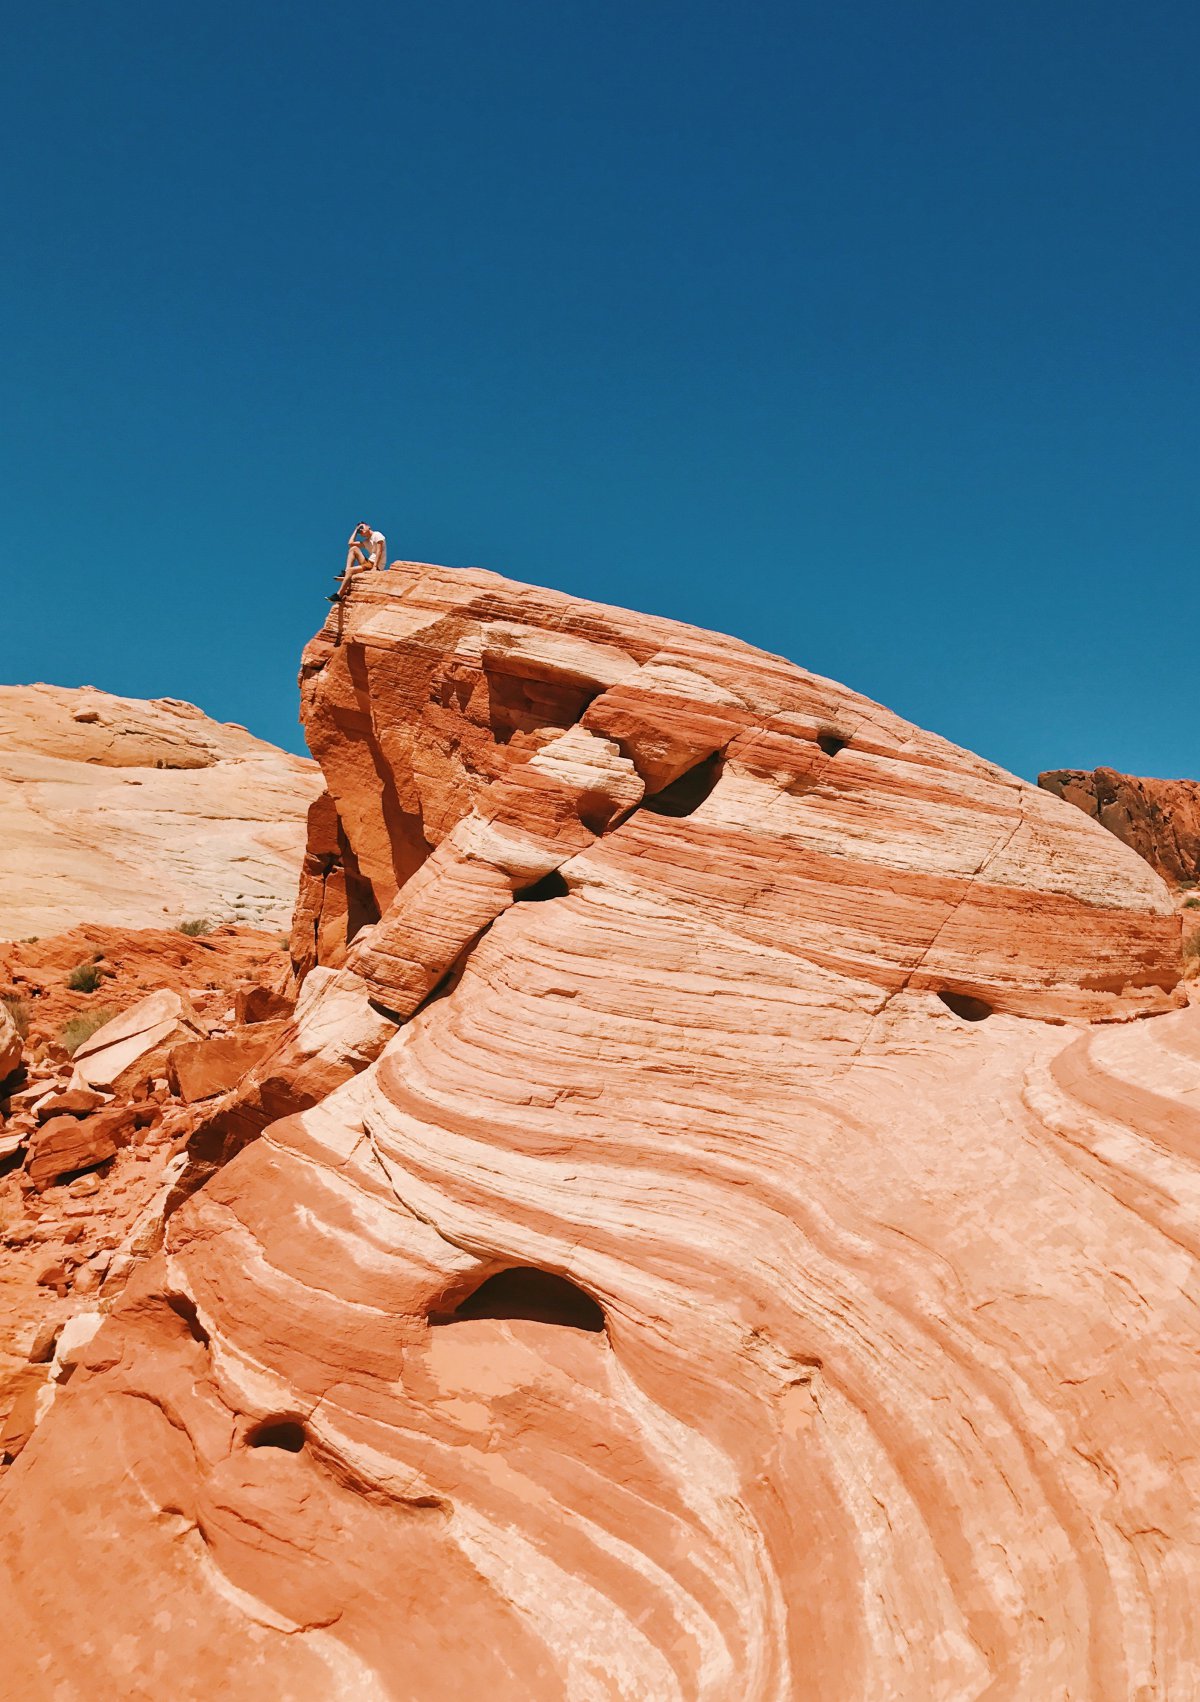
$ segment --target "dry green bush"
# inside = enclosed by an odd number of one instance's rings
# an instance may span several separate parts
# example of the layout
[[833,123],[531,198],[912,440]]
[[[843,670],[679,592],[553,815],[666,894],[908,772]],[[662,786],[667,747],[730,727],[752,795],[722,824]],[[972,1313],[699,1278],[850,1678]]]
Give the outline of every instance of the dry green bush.
[[26,1001],[18,996],[7,996],[1,1001],[8,1012],[22,1041],[28,1038],[30,1022],[29,1011]]
[[102,984],[103,972],[94,960],[78,965],[68,973],[66,985],[73,991],[88,993],[94,992]]
[[60,1032],[59,1041],[69,1056],[73,1056],[81,1045],[108,1022],[112,1020],[116,1013],[110,1009],[103,1009],[92,1012],[78,1014],[67,1021]]

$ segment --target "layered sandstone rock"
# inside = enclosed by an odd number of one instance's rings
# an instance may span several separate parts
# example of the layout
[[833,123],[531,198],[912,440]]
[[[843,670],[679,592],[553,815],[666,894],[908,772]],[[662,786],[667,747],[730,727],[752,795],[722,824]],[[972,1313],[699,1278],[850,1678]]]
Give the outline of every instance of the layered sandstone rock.
[[254,738],[242,728],[215,723],[193,706],[174,700],[139,701],[92,690],[34,686],[0,686],[0,940],[57,933],[82,921],[137,928],[185,919],[208,918],[280,926],[290,913],[303,845],[305,812],[320,789],[313,765]]
[[1077,806],[1137,852],[1169,882],[1177,886],[1200,884],[1200,780],[1167,780],[1129,776],[1105,767],[1093,771],[1059,770],[1039,774],[1038,785]]
[[0,1087],[19,1071],[23,1056],[23,1042],[15,1021],[8,1007],[0,1003]]
[[[239,1099],[244,1146],[169,1218],[165,1244],[70,1360],[71,1379],[3,1482],[0,1525],[13,1698],[159,1695],[321,1698],[669,1699],[740,1702],[1189,1697],[1200,1660],[1200,1481],[1189,1417],[1200,1395],[1196,1206],[1200,1196],[1200,1010],[1179,993],[1179,917],[1158,876],[1082,814],[833,684],[728,639],[468,573],[408,565],[358,579],[304,659],[305,722],[329,792],[313,812],[293,949],[307,977],[293,1025]],[[319,1102],[254,1131],[325,1072]],[[61,1636],[62,1577],[72,1576],[71,1637]]]

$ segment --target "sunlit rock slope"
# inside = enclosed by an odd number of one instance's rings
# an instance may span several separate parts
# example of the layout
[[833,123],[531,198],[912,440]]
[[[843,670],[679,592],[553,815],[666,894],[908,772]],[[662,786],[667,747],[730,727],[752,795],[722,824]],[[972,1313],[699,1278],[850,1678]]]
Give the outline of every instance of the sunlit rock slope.
[[313,809],[292,953],[307,975],[296,1017],[274,1056],[224,1103],[155,1258],[133,1279],[0,1491],[11,1697],[350,1698],[706,1702],[1121,1702],[1195,1698],[1200,1474],[1192,1432],[1200,1391],[1200,1013],[1179,990],[1179,917],[1157,875],[1081,813],[830,682],[732,640],[473,573],[404,564],[359,578],[304,657],[304,720],[329,792]]

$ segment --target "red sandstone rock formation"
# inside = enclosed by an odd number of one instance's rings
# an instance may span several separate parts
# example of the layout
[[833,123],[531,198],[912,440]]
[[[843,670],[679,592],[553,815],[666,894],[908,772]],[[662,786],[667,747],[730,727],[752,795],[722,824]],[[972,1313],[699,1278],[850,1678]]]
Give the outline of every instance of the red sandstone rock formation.
[[1200,884],[1200,781],[1148,779],[1124,775],[1105,767],[1092,772],[1072,770],[1051,771],[1039,775],[1038,785],[1077,806],[1137,852],[1169,882],[1178,886]]
[[0,1088],[9,1079],[15,1075],[21,1067],[23,1055],[23,1041],[10,1009],[0,1003]]
[[[1190,1429],[1200,1390],[1195,1204],[1200,1186],[1200,1010],[1179,992],[1179,918],[1159,877],[1079,812],[835,685],[728,639],[468,573],[407,565],[359,579],[304,658],[304,712],[329,797],[314,808],[293,947],[307,978],[294,1024],[240,1097],[247,1144],[173,1213],[162,1252],[142,1267],[103,1323],[57,1359],[71,1377],[0,1489],[12,1698],[160,1695],[313,1698],[676,1699],[685,1702],[1188,1698],[1200,1663],[1200,1481]],[[269,1125],[271,1071],[277,1105],[326,1084],[318,1104]],[[62,1636],[63,1577],[71,1577],[70,1637]]]
[[193,706],[173,699],[144,702],[97,691],[34,685],[0,688],[0,940],[56,933],[82,922],[137,929],[199,917],[273,927],[283,924],[292,907],[306,811],[319,787],[313,765],[253,737],[243,728],[214,722]]
[[170,1086],[183,1101],[189,1104],[230,1091],[269,1051],[281,1036],[283,1022],[255,1024],[228,1034],[184,1043],[173,1048],[167,1061]]

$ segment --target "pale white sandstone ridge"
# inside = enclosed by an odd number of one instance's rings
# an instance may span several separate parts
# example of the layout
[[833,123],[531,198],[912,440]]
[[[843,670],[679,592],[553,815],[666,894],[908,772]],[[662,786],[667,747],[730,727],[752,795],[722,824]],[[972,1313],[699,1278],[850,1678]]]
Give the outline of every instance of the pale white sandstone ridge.
[[306,810],[321,788],[315,765],[259,740],[240,727],[213,722],[196,707],[171,698],[144,702],[87,688],[69,689],[40,685],[0,687],[0,939],[59,932],[84,921],[131,927],[158,926],[197,916],[273,927],[287,924],[304,846]]

